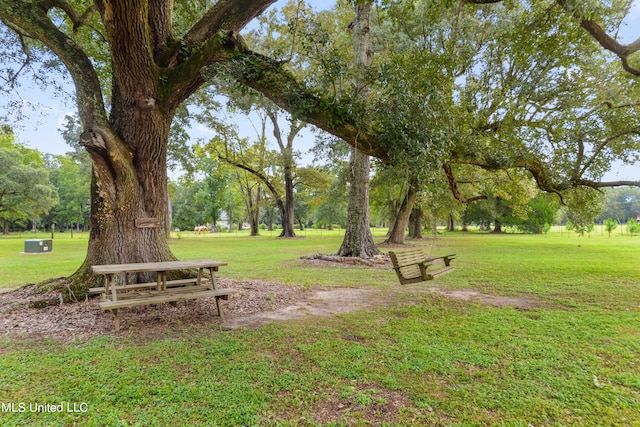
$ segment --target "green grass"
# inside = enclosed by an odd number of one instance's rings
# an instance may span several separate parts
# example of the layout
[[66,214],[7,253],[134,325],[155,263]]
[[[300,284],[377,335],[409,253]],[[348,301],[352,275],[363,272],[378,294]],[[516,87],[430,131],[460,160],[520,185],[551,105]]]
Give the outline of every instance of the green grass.
[[[170,241],[173,252],[182,259],[213,258],[230,262],[220,273],[224,276],[332,286],[368,286],[396,295],[392,305],[330,317],[270,324],[254,331],[222,331],[213,326],[190,328],[152,339],[130,336],[119,339],[107,336],[70,344],[10,338],[0,339],[0,403],[87,403],[87,413],[29,413],[0,413],[0,425],[164,426],[169,425],[233,426],[242,425],[319,425],[320,413],[325,425],[514,426],[640,426],[640,238],[594,235],[590,237],[553,233],[549,237],[516,235],[447,234],[425,250],[435,255],[457,252],[456,271],[430,283],[399,287],[392,271],[361,268],[312,268],[298,258],[302,255],[336,252],[341,238],[326,234],[290,240],[236,236],[179,237]],[[21,239],[0,239],[0,284],[10,286],[73,272],[82,260],[86,241],[55,239],[53,255],[21,256]],[[430,293],[403,292],[434,285],[444,289],[473,289],[489,294],[523,298],[539,304],[539,309],[525,310],[454,300]]]

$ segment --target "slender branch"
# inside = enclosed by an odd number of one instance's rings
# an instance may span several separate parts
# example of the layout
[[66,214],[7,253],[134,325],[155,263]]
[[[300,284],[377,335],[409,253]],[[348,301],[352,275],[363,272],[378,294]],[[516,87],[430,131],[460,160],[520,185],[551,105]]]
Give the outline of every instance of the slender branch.
[[34,7],[30,4],[25,2],[16,2],[12,0],[0,0],[0,17],[13,28],[20,28],[22,33],[29,37],[39,40],[52,51],[65,65],[75,84],[79,113],[84,126],[89,127],[96,125],[107,125],[107,116],[102,97],[101,87],[96,73],[91,61],[82,49],[69,37],[57,28],[47,14],[47,9],[40,7]]
[[582,176],[586,171],[596,159],[599,154],[608,146],[610,142],[628,135],[632,135],[634,134],[640,136],[640,128],[635,128],[617,134],[605,139],[598,144],[596,148],[593,152],[589,159],[584,165],[580,171],[576,176]]
[[218,154],[218,158],[223,161],[231,165],[248,172],[255,176],[262,181],[266,185],[273,196],[279,208],[282,213],[285,211],[284,204],[280,195],[278,191],[268,178],[268,177],[261,172],[254,169],[242,163],[235,161],[232,159],[219,153]]
[[[10,88],[14,86],[21,74],[24,69],[31,64],[32,58],[31,53],[25,41],[23,34],[16,30],[15,31],[21,46],[21,49],[25,56],[25,58],[20,67],[9,79],[2,78],[6,83],[6,88]],[[5,88],[1,88],[0,90],[5,90]]]

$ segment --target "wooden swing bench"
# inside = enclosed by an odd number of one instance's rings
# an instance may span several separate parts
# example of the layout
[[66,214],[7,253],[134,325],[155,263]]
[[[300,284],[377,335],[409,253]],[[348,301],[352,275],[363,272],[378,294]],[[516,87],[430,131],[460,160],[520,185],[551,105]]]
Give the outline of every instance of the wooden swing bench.
[[[400,283],[405,284],[415,283],[434,279],[438,276],[452,272],[455,268],[450,266],[450,262],[455,258],[456,254],[451,254],[438,257],[426,257],[421,248],[417,248],[399,251],[390,251],[389,254]],[[438,260],[442,260],[444,267],[437,269],[427,270]]]

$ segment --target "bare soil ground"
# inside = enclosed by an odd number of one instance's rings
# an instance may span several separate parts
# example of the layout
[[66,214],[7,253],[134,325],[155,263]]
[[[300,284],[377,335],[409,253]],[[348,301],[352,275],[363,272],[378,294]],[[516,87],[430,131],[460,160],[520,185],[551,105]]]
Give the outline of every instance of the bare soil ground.
[[[218,317],[214,299],[209,298],[168,304],[134,307],[121,310],[121,330],[115,333],[112,313],[100,310],[97,298],[71,304],[57,303],[59,297],[56,293],[45,294],[35,293],[35,286],[29,286],[10,292],[0,293],[0,335],[36,339],[51,339],[64,343],[75,340],[84,341],[96,336],[105,335],[117,336],[136,335],[155,336],[178,330],[190,325],[218,325],[222,329],[255,328],[271,322],[303,318],[311,316],[325,316],[357,310],[376,305],[392,304],[397,292],[408,293],[432,292],[454,299],[478,302],[495,306],[511,306],[522,309],[530,309],[538,306],[533,302],[522,299],[482,294],[473,290],[444,290],[428,286],[396,286],[393,292],[362,288],[332,288],[306,287],[259,280],[243,280],[220,278],[221,287],[236,289],[236,293],[230,296],[229,301],[222,301],[224,319]],[[44,300],[55,303],[43,308],[33,308],[34,302]]]

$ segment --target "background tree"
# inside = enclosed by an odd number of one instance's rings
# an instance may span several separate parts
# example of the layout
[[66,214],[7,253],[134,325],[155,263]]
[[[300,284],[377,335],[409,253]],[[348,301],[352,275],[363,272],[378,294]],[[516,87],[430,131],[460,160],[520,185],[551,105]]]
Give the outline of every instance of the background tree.
[[186,230],[193,230],[195,226],[205,224],[204,210],[196,204],[195,197],[203,183],[189,178],[185,176],[181,178],[176,182],[170,183],[172,198],[172,226],[176,229],[181,231]]
[[620,188],[608,189],[605,192],[605,210],[598,216],[597,220],[602,221],[608,217],[617,219],[619,223],[624,223],[631,218],[635,218],[640,215],[640,189],[633,187],[624,187]]
[[324,175],[323,179],[318,180],[319,184],[311,188],[311,207],[314,212],[314,219],[316,228],[322,228],[333,229],[334,224],[344,227],[346,223],[348,196],[348,186],[347,182],[350,147],[342,141],[326,133],[317,133],[315,143],[310,152],[314,158],[313,162],[319,174]]
[[628,221],[626,226],[627,230],[628,233],[632,236],[635,234],[640,233],[640,224],[633,218]]
[[89,159],[85,156],[63,155],[56,155],[51,160],[48,165],[51,182],[57,189],[59,200],[56,206],[52,208],[50,218],[59,224],[61,230],[75,227],[78,231],[89,223],[91,168],[85,161]]
[[[357,145],[352,147],[349,168],[349,195],[347,211],[347,220],[344,239],[337,253],[338,256],[368,258],[380,254],[375,245],[370,228],[369,207],[369,185],[371,169],[369,155],[358,150]],[[365,76],[371,64],[372,51],[370,34],[372,1],[366,0],[355,3],[355,17],[350,27],[353,38],[354,74],[353,91],[357,100],[363,103],[369,102],[369,88]]]
[[36,150],[27,148],[15,142],[13,134],[9,128],[3,126],[0,130],[0,217],[3,221],[3,234],[9,234],[9,223],[16,220],[33,218],[47,212],[57,201],[57,195],[55,187],[50,183],[48,173],[44,166],[41,154]]
[[607,218],[603,223],[607,232],[609,237],[611,237],[611,233],[616,229],[618,225],[618,221],[611,218]]
[[[206,148],[217,156],[222,161],[232,166],[246,171],[263,183],[271,194],[280,211],[282,228],[281,237],[296,237],[293,225],[294,219],[294,201],[296,180],[297,176],[295,158],[297,154],[294,150],[293,146],[295,139],[306,123],[291,118],[289,122],[289,130],[285,136],[278,121],[278,113],[269,107],[265,109],[260,117],[261,123],[257,138],[253,144],[246,138],[240,138],[236,129],[224,126],[217,126],[218,135],[212,139]],[[278,150],[270,150],[267,146],[266,125],[268,119],[272,127]]]
[[214,232],[218,231],[218,222],[222,219],[222,215],[225,208],[225,194],[228,190],[230,178],[228,172],[224,170],[220,162],[207,156],[204,152],[196,148],[196,151],[200,151],[198,168],[202,173],[203,177],[198,188],[194,195],[195,204],[204,215],[202,224],[211,224],[209,228]]

